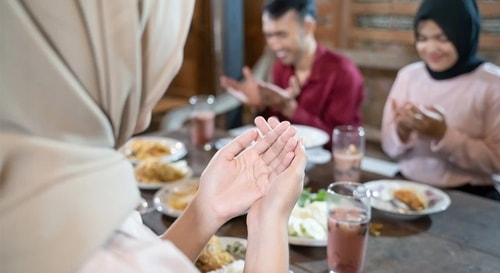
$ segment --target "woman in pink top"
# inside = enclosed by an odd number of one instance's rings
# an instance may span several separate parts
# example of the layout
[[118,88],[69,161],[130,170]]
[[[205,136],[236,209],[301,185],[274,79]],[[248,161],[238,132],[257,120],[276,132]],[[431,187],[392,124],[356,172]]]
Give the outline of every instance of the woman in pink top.
[[500,201],[500,195],[493,187],[492,174],[500,171],[500,67],[476,57],[480,30],[480,17],[476,3],[472,0],[424,0],[416,14],[414,27],[416,38],[416,49],[423,61],[411,64],[400,70],[385,105],[382,127],[382,147],[388,155],[398,159],[402,176],[409,179],[443,188],[455,188]]

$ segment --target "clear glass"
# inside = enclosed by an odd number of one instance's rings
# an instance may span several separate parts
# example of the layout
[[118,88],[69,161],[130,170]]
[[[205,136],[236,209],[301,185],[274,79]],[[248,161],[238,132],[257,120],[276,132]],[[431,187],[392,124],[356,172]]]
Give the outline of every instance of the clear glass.
[[332,138],[333,144],[332,148],[334,167],[334,175],[335,181],[346,181],[359,182],[361,174],[361,162],[363,158],[365,150],[365,132],[363,127],[358,126],[344,125],[335,127],[332,134]]
[[370,199],[368,190],[362,184],[348,181],[343,181],[330,184],[327,190],[328,226],[327,255],[328,266],[330,273],[353,273],[362,272],[365,258],[368,236],[368,232],[371,219]]
[[190,122],[190,126],[191,142],[196,145],[203,145],[211,142],[214,134],[215,128],[215,112],[213,106],[216,98],[212,95],[199,95],[190,97],[189,102],[191,106]]
[[492,178],[494,182],[494,185],[497,191],[500,193],[500,173],[496,173],[492,175]]

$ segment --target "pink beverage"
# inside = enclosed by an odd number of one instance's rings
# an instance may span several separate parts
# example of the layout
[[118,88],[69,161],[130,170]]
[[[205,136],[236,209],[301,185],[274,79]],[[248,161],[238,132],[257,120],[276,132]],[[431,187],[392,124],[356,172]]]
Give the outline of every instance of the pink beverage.
[[361,153],[352,153],[347,150],[335,150],[333,154],[334,160],[334,176],[336,181],[346,181],[359,182],[360,180],[361,167],[361,163],[363,156]]
[[191,140],[193,144],[198,145],[202,145],[207,143],[211,141],[214,134],[215,124],[215,115],[213,111],[205,110],[207,111],[196,111],[191,114],[190,122],[191,134]]
[[328,221],[328,234],[327,253],[328,265],[331,273],[355,273],[362,272],[363,268],[368,235],[369,221],[369,217],[362,210],[355,208],[346,209],[334,209],[330,214]]

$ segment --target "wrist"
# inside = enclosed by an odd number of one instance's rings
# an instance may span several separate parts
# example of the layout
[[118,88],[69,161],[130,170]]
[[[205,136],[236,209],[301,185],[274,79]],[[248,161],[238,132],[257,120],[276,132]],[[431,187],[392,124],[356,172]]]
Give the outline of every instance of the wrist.
[[289,265],[288,236],[288,226],[287,220],[272,218],[257,222],[253,221],[248,226],[248,230],[245,269],[249,272],[287,272]]
[[165,232],[159,237],[165,240],[169,240],[179,248],[190,260],[195,261],[210,238],[220,227],[224,222],[224,220],[219,218],[208,210],[207,206],[203,206],[202,202],[195,198],[184,211]]
[[194,224],[202,226],[211,233],[214,233],[228,220],[225,216],[220,214],[215,207],[202,201],[201,198],[195,197],[186,209],[184,213],[187,213]]
[[252,217],[251,212],[247,216],[247,222],[248,238],[256,237],[263,233],[262,230],[272,230],[278,233],[284,232],[287,233],[288,231],[288,223],[289,215],[276,215],[276,214],[265,216],[261,215],[258,217]]
[[269,208],[269,206],[264,206],[267,208],[263,210],[263,207],[260,207],[256,210],[252,208],[248,212],[246,220],[249,233],[254,230],[257,232],[266,226],[272,227],[273,226],[278,226],[283,225],[287,228],[289,218],[291,213],[291,211],[274,210]]
[[439,130],[435,139],[438,142],[440,142],[443,138],[445,135],[447,130],[447,126],[441,126]]
[[396,127],[396,131],[398,135],[402,142],[406,142],[408,140],[411,133],[411,129],[408,128],[404,126],[398,124]]
[[297,102],[296,100],[292,98],[288,98],[283,101],[280,111],[284,116],[290,119],[292,118],[296,110],[297,106]]

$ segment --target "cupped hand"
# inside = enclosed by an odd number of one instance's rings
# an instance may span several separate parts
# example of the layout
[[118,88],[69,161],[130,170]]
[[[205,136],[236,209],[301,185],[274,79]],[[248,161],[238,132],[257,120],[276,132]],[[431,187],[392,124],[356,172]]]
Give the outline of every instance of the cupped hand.
[[251,70],[246,66],[242,69],[245,80],[244,82],[240,82],[226,76],[220,76],[220,85],[225,88],[228,92],[234,96],[243,103],[244,103],[250,106],[254,106],[258,107],[262,106],[262,100],[260,96],[259,87],[258,82],[252,74]]
[[274,108],[281,111],[285,108],[290,100],[294,100],[300,93],[300,86],[296,78],[292,76],[290,79],[288,88],[284,89],[274,84],[265,82],[259,82],[259,89],[262,100],[263,105]]
[[[293,144],[298,142],[294,139],[296,131],[287,121],[268,127],[269,131],[261,137],[255,128],[239,136],[215,154],[202,174],[200,180],[200,186],[196,198],[199,203],[206,205],[207,213],[212,213],[216,219],[227,220],[243,213],[257,200],[266,193],[276,175],[276,170],[282,169],[280,162],[290,162],[293,157]],[[258,127],[262,127],[262,117],[256,123]],[[254,140],[255,144],[251,145]]]
[[439,106],[424,106],[412,105],[409,109],[409,111],[413,116],[414,121],[413,126],[414,130],[421,134],[426,136],[437,141],[441,140],[445,133],[447,129],[447,125],[445,120],[445,116]]
[[414,120],[413,114],[407,111],[408,103],[398,104],[393,98],[390,103],[392,108],[393,115],[393,119],[395,124],[397,133],[400,139],[404,142],[408,140],[414,128]]
[[307,159],[306,153],[304,147],[300,142],[295,146],[294,157],[290,164],[282,170],[282,172],[276,176],[265,195],[251,206],[247,216],[247,223],[250,225],[254,225],[267,219],[280,219],[283,221],[288,221],[289,216],[299,197],[302,191]]

